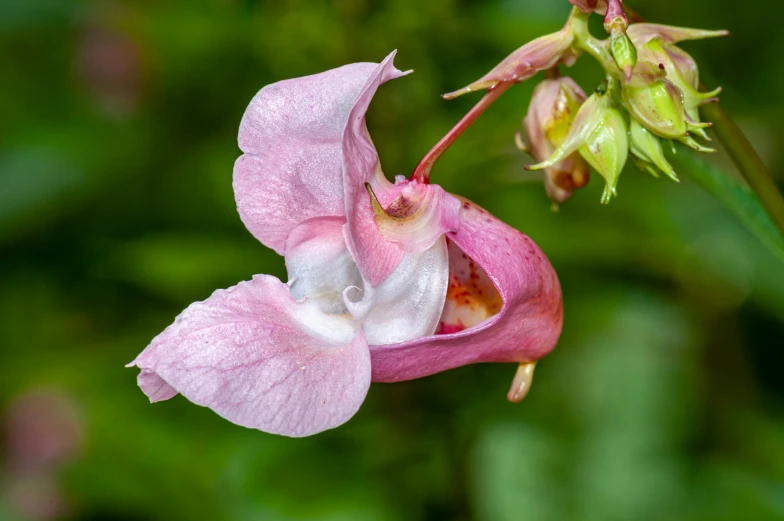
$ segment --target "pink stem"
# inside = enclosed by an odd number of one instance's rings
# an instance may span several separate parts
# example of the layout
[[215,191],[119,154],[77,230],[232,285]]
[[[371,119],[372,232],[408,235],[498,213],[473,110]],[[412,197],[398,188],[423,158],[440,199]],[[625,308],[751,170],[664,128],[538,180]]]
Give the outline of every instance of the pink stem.
[[608,0],[607,4],[608,4],[606,15],[604,21],[605,30],[609,33],[614,20],[619,19],[625,29],[628,25],[628,19],[622,4],[622,0]]
[[431,171],[434,164],[449,147],[475,122],[478,117],[510,87],[515,83],[513,80],[500,82],[490,89],[486,95],[430,150],[419,163],[412,174],[411,179],[423,183],[428,183]]

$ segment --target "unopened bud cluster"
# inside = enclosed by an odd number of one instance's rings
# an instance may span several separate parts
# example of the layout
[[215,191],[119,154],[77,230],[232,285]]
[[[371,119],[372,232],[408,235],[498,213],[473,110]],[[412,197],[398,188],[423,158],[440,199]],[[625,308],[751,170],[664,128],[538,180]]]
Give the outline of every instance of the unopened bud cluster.
[[[677,182],[676,173],[665,157],[664,144],[679,141],[700,152],[713,151],[701,145],[695,138],[709,139],[705,129],[711,125],[700,121],[699,106],[715,100],[721,89],[710,92],[700,92],[698,66],[692,57],[676,45],[682,41],[726,35],[726,31],[708,31],[644,23],[629,23],[620,0],[569,0],[575,7],[565,27],[559,32],[537,39],[521,47],[480,80],[446,97],[494,86],[502,82],[520,82],[543,70],[548,71],[546,80],[535,88],[524,124],[527,143],[518,135],[518,145],[539,162],[526,168],[533,170],[544,170],[546,191],[556,205],[566,201],[574,190],[587,184],[589,177],[587,163],[603,177],[606,185],[601,201],[607,204],[615,194],[618,180],[629,156],[642,169],[658,177],[660,172]],[[559,64],[571,65],[582,53],[589,54],[601,64],[606,74],[606,80],[589,96],[570,78],[558,75]],[[608,39],[600,40],[590,34],[587,27],[588,18],[592,12],[603,14]]]

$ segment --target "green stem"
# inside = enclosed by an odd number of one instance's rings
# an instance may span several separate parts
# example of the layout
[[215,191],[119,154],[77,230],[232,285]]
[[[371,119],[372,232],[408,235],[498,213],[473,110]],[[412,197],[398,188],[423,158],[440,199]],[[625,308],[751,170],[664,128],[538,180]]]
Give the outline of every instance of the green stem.
[[743,132],[732,120],[718,103],[712,103],[702,107],[703,114],[708,121],[712,122],[714,132],[742,175],[756,194],[761,203],[777,227],[783,239],[784,237],[784,198],[763,162]]
[[589,54],[601,64],[605,70],[609,72],[614,66],[620,74],[620,69],[617,69],[609,49],[609,40],[600,40],[591,35],[588,26],[588,21],[590,14],[584,13],[575,6],[570,16],[570,22],[572,25],[572,31],[575,38],[575,46]]

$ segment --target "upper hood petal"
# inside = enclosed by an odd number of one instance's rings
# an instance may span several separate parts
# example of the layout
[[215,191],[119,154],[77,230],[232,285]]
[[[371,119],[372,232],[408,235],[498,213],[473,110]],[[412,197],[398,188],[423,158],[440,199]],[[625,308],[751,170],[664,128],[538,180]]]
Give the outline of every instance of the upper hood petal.
[[[366,84],[380,66],[374,63],[356,63],[310,76],[282,81],[265,87],[253,98],[242,119],[239,134],[239,146],[244,153],[235,163],[233,184],[239,213],[248,230],[265,245],[283,255],[287,235],[298,224],[310,218],[345,215],[343,176],[342,143],[349,116]],[[389,64],[383,82],[403,74]]]
[[554,270],[542,251],[527,237],[472,203],[464,201],[460,229],[446,236],[489,275],[503,300],[503,305],[499,313],[477,326],[457,333],[430,336],[412,341],[393,345],[371,346],[373,381],[390,382],[419,378],[456,367],[477,362],[531,362],[542,358],[553,349],[560,335],[563,316],[561,288]]
[[363,334],[348,316],[335,316],[322,313],[313,301],[298,302],[290,295],[288,287],[272,276],[258,276],[227,290],[218,290],[207,300],[192,304],[129,365],[141,368],[138,384],[152,401],[167,399],[179,392],[196,404],[208,407],[223,417],[239,425],[272,433],[296,437],[309,435],[338,426],[355,414],[365,397],[370,384],[370,361],[368,347]]
[[346,242],[363,276],[373,286],[379,286],[398,266],[406,253],[421,253],[431,247],[446,231],[455,230],[459,224],[458,219],[460,204],[438,186],[402,180],[393,185],[384,177],[378,155],[368,133],[365,122],[365,113],[379,86],[390,79],[401,76],[392,63],[395,53],[391,53],[369,78],[352,111],[344,131],[343,150],[347,227]]

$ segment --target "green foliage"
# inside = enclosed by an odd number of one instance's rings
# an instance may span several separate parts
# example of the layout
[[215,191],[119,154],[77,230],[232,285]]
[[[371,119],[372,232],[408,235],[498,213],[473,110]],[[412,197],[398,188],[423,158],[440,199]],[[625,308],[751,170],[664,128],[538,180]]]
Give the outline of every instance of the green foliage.
[[784,240],[752,190],[743,180],[732,174],[718,168],[714,165],[691,153],[683,153],[674,160],[682,169],[690,175],[729,210],[775,254],[784,262]]
[[[230,187],[238,124],[245,106],[262,85],[356,61],[377,61],[398,47],[398,66],[417,73],[384,86],[371,107],[368,121],[387,175],[408,174],[431,145],[476,102],[469,96],[447,103],[437,96],[476,79],[523,42],[559,28],[570,8],[566,0],[335,1],[170,0],[166,2],[36,1],[0,1],[0,327],[0,413],[7,430],[9,408],[20,395],[40,389],[67,397],[77,409],[82,438],[77,451],[57,465],[54,476],[66,505],[60,518],[78,520],[456,520],[693,521],[775,520],[784,517],[784,425],[781,346],[784,335],[784,271],[779,260],[740,224],[745,223],[770,246],[779,244],[752,198],[722,174],[733,167],[720,157],[697,160],[685,149],[673,160],[682,184],[658,182],[628,167],[611,206],[599,206],[600,178],[552,214],[540,179],[522,168],[529,160],[513,146],[535,80],[510,90],[450,149],[433,171],[433,181],[473,200],[529,235],[544,249],[559,273],[565,296],[565,333],[556,351],[539,364],[531,393],[521,405],[508,404],[504,397],[515,368],[503,365],[470,366],[414,382],[374,385],[360,413],[343,428],[297,441],[244,430],[181,398],[151,406],[135,385],[135,371],[122,368],[189,303],[259,272],[284,276],[283,260],[254,241],[237,217]],[[775,59],[782,46],[774,26],[784,6],[769,0],[748,11],[736,1],[628,2],[651,19],[669,24],[731,29],[733,38],[686,48],[698,58],[706,83],[725,85],[724,105],[747,129],[776,176],[783,174],[778,122],[783,115],[784,61]],[[21,520],[13,490],[20,477],[5,437],[0,450],[0,519]],[[600,81],[601,73],[586,60],[570,71],[584,86]],[[713,186],[714,199],[694,181]]]

